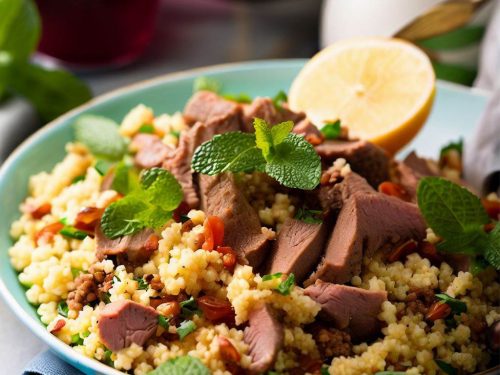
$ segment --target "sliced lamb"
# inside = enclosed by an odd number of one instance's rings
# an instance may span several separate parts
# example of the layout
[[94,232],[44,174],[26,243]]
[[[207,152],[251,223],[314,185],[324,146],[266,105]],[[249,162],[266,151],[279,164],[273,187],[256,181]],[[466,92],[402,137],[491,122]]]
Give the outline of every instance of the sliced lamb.
[[[324,257],[317,270],[305,283],[310,284],[319,279],[326,281],[338,283],[346,283],[361,272],[362,257],[372,257],[376,251],[397,246],[411,239],[419,241],[426,237],[426,225],[421,214],[416,205],[394,197],[371,191],[366,183],[364,189],[362,184],[355,189],[346,188],[344,192],[348,198],[342,200],[342,204],[333,233],[327,243]],[[361,184],[360,179],[356,183]]]
[[252,358],[252,363],[250,366],[250,370],[255,373],[264,373],[271,368],[275,361],[278,353],[283,344],[284,334],[284,330],[282,325],[276,318],[271,306],[266,303],[251,310],[249,317],[249,324],[244,333],[244,340],[249,346],[250,355]]
[[112,239],[110,239],[104,235],[99,224],[95,228],[96,252],[96,256],[98,260],[103,260],[109,255],[113,255],[122,256],[128,262],[136,264],[141,264],[147,262],[153,253],[157,249],[158,243],[158,237],[152,229],[144,229],[135,234]]
[[224,223],[224,244],[231,247],[240,256],[245,258],[252,267],[258,267],[262,262],[266,254],[269,242],[267,238],[261,231],[261,226],[259,218],[256,212],[252,207],[238,186],[234,175],[230,174],[221,174],[213,177],[204,175],[199,175],[199,180],[201,199],[201,208],[209,215],[218,216]]
[[160,166],[166,158],[167,159],[175,150],[163,143],[161,139],[157,135],[140,133],[135,136],[134,137],[130,146],[132,150],[137,151],[134,157],[134,161],[137,166],[141,168],[151,168]]
[[402,162],[398,162],[396,168],[396,177],[400,185],[406,190],[413,201],[416,202],[416,192],[419,180],[423,177],[430,176],[439,176],[440,174],[439,170],[436,165],[425,159],[418,156],[415,152],[411,152]]
[[322,159],[323,163],[330,166],[337,158],[344,158],[350,165],[353,170],[368,180],[368,182],[376,189],[381,182],[388,180],[389,176],[389,158],[384,150],[377,146],[367,141],[350,141],[328,140],[314,147]]
[[254,118],[259,118],[265,120],[268,124],[274,125],[284,121],[292,121],[296,123],[305,119],[305,115],[302,111],[297,113],[290,110],[287,104],[283,104],[279,109],[276,108],[272,100],[267,97],[258,97],[250,104],[243,106],[243,113],[242,130],[248,132],[253,132],[254,128],[253,124]]
[[298,220],[289,218],[284,223],[279,232],[270,257],[266,273],[273,274],[279,272],[287,274],[294,273],[297,282],[302,282],[311,272],[321,256],[321,254],[326,237],[326,229],[327,225],[324,223],[308,223]]
[[193,95],[184,108],[184,116],[189,123],[201,122],[207,124],[215,120],[219,120],[222,118],[234,117],[240,120],[241,116],[241,106],[234,102],[226,100],[212,92],[206,91],[199,91]]
[[301,135],[314,135],[318,137],[321,137],[321,132],[311,121],[307,119],[304,119],[299,122],[295,123],[295,125],[292,131],[293,133]]
[[148,339],[152,337],[156,331],[158,323],[158,313],[153,308],[139,304],[130,300],[122,300],[107,304],[100,314],[98,325],[99,335],[105,346],[115,352],[127,347],[134,343],[140,346],[144,345]]
[[374,336],[379,332],[380,326],[380,322],[377,317],[381,311],[381,304],[387,300],[387,292],[383,291],[372,291],[354,287],[329,283],[318,280],[315,284],[310,286],[305,289],[304,293],[321,305],[320,316],[325,320],[332,322],[335,328],[348,331],[353,339],[357,341],[361,341]]

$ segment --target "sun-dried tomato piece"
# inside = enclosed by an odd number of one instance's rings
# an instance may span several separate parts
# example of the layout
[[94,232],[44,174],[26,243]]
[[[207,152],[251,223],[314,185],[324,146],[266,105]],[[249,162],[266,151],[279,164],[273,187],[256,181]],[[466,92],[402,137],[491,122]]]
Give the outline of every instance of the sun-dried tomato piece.
[[62,319],[61,319],[59,320],[58,320],[50,331],[50,333],[56,333],[62,329],[66,324],[66,321]]
[[220,246],[215,250],[218,252],[222,254],[223,254],[222,261],[223,259],[223,264],[225,268],[232,272],[237,262],[237,255],[235,251],[230,247],[226,246]]
[[426,319],[431,321],[435,321],[439,319],[443,319],[450,315],[451,311],[451,307],[447,304],[441,301],[438,301],[431,305],[426,315]]
[[55,222],[44,227],[36,233],[35,237],[35,241],[38,246],[42,241],[49,242],[53,239],[54,235],[58,233],[64,226],[63,224],[59,222]]
[[240,361],[241,357],[240,353],[238,351],[234,346],[230,340],[223,336],[219,336],[218,338],[219,350],[221,356],[224,361],[237,363]]
[[409,194],[404,187],[399,184],[392,182],[389,181],[385,181],[380,184],[378,188],[378,191],[383,194],[396,197],[408,202],[410,202],[411,198]]
[[205,241],[202,246],[202,249],[207,250],[213,250],[222,245],[224,236],[224,222],[219,217],[215,216],[208,216],[205,220],[204,225],[204,229]]
[[214,323],[223,323],[234,324],[235,318],[235,314],[233,308],[231,304],[228,300],[221,299],[216,297],[206,295],[198,298],[197,303],[199,307],[203,312],[206,319]]
[[486,199],[482,199],[482,202],[483,206],[487,212],[489,217],[495,220],[499,220],[500,216],[500,202]]
[[36,207],[30,207],[29,212],[34,219],[38,220],[42,218],[51,212],[52,207],[50,203],[44,203]]
[[392,263],[393,262],[400,261],[410,254],[417,251],[418,246],[417,242],[413,240],[409,240],[396,248],[390,252],[387,256],[387,261]]
[[313,134],[315,133],[310,133],[305,136],[305,140],[311,144],[311,145],[316,146],[322,144],[324,141],[324,137],[321,133],[321,135]]
[[419,246],[418,251],[419,255],[426,258],[430,260],[432,264],[437,265],[441,264],[443,260],[443,257],[439,254],[435,245],[425,241],[424,241],[419,244]]

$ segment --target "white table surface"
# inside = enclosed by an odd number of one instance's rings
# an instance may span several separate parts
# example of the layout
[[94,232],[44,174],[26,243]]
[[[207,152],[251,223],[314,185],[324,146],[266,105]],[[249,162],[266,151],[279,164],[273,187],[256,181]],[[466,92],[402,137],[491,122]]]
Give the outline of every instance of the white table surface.
[[[214,64],[257,59],[311,56],[317,48],[318,22],[319,7],[321,0],[286,0],[286,11],[281,1],[258,3],[250,7],[240,2],[227,2],[211,0],[164,0],[158,19],[158,31],[149,49],[139,61],[121,69],[83,74],[82,78],[88,82],[95,95],[138,81],[175,71]],[[48,348],[20,323],[4,303],[0,299],[0,375],[10,375],[21,374],[28,361],[40,352]],[[15,129],[33,122],[33,112],[23,103],[16,103],[8,114],[0,105],[0,124]],[[0,163],[10,140],[15,139],[17,132],[3,130],[0,142]]]

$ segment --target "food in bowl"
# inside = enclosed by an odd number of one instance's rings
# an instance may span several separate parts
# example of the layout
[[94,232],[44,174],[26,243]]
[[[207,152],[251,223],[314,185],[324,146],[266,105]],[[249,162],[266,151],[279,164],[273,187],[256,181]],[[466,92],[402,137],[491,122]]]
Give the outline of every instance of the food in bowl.
[[211,91],[199,91],[189,100],[182,114],[158,115],[142,104],[131,110],[118,127],[112,120],[90,115],[81,116],[75,123],[75,142],[68,144],[66,157],[50,171],[30,177],[30,195],[21,206],[22,216],[12,224],[11,235],[16,240],[9,252],[13,267],[48,331],[79,352],[122,371],[137,374],[163,374],[182,371],[192,374],[225,373],[342,374],[475,372],[493,366],[498,359],[500,285],[498,281],[500,228],[498,224],[500,201],[493,193],[481,200],[460,185],[460,151],[457,145],[446,148],[438,164],[411,154],[403,161],[396,161],[371,142],[349,138],[348,130],[335,121],[318,130],[303,114],[289,110],[285,95],[269,98],[223,97]]

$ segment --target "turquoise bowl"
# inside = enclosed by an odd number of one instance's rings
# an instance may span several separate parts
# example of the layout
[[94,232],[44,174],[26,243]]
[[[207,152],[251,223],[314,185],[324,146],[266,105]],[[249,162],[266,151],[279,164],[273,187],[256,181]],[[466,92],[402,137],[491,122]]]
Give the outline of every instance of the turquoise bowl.
[[[99,97],[57,119],[24,141],[0,168],[0,292],[6,303],[24,324],[26,325],[58,355],[87,374],[122,374],[120,372],[77,353],[47,332],[44,326],[38,319],[35,308],[26,301],[24,288],[18,282],[17,273],[11,268],[7,250],[13,244],[9,234],[10,225],[19,215],[18,207],[26,196],[29,176],[52,168],[64,155],[64,145],[73,139],[72,124],[75,118],[84,113],[91,113],[109,117],[119,122],[130,109],[140,103],[152,107],[156,113],[172,113],[182,109],[192,92],[193,80],[200,75],[211,76],[221,81],[226,92],[231,93],[247,93],[252,96],[273,96],[280,90],[287,90],[296,75],[306,60],[275,60],[224,65],[192,70],[168,75],[126,87]],[[485,93],[475,92],[463,87],[439,82],[436,100],[430,117],[425,127],[414,140],[402,153],[415,148],[420,154],[436,157],[442,145],[451,140],[470,137],[488,98]]]

